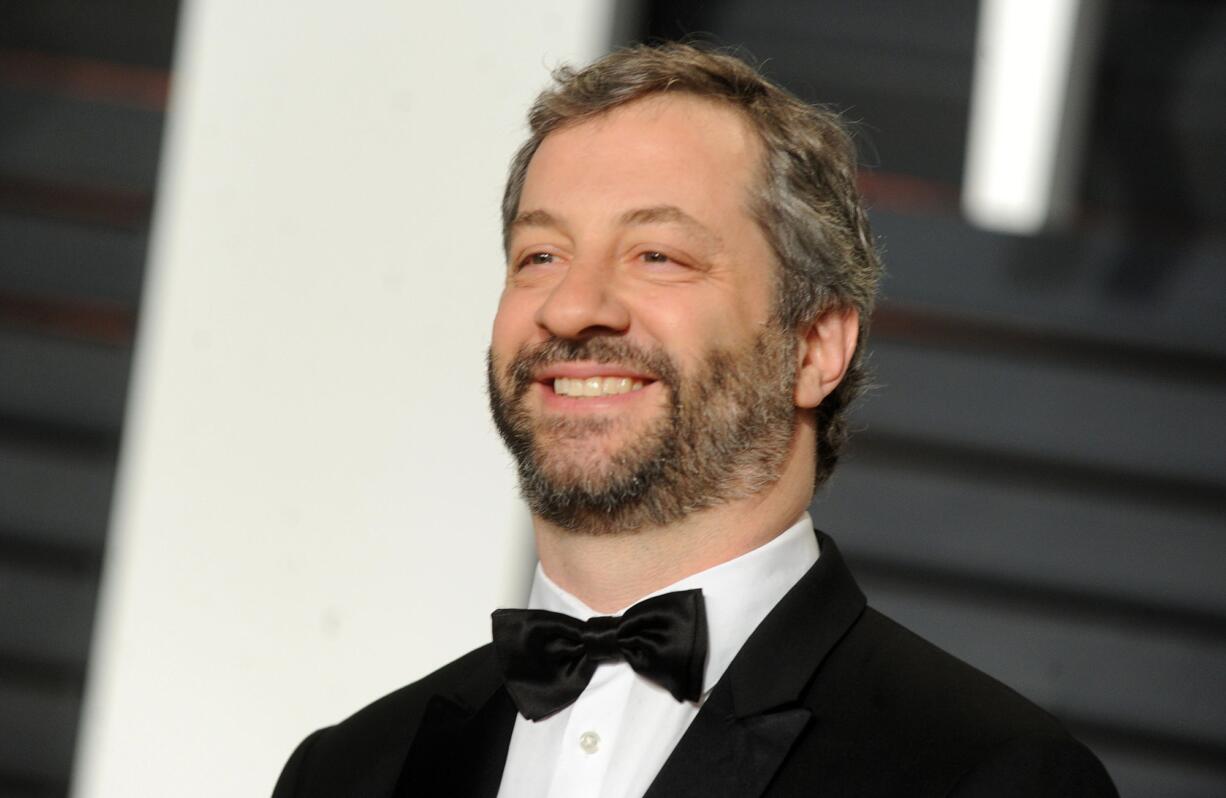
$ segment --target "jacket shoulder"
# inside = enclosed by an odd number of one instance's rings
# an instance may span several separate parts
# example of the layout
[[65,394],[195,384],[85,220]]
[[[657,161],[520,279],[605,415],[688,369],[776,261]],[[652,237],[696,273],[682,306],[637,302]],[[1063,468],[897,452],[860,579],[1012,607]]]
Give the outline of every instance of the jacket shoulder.
[[380,698],[335,725],[318,730],[304,739],[288,760],[274,789],[274,798],[306,798],[344,794],[376,796],[391,793],[421,719],[431,698],[436,694],[449,695],[474,680],[488,681],[496,677],[492,645],[487,644],[453,661],[419,680]]
[[[1014,795],[1007,788],[1016,783],[1024,794],[1114,796],[1114,788],[1098,760],[1066,731],[1060,721],[1010,688],[932,644],[869,607],[821,666],[807,700],[817,716],[831,722],[817,725],[819,742],[830,755],[830,766],[843,771],[846,781],[868,787],[867,794],[893,794],[894,787],[907,787],[900,795]],[[1098,788],[1066,791],[1057,789],[1061,779]]]
[[841,657],[831,662],[832,669],[842,681],[852,676],[845,666],[851,666],[874,692],[874,703],[884,712],[911,714],[921,718],[929,734],[941,733],[960,734],[962,730],[973,731],[975,738],[1009,736],[1019,733],[1067,734],[1057,719],[1011,688],[940,648],[872,608],[868,608],[837,650]]
[[955,786],[948,794],[950,798],[1028,798],[1036,795],[1087,798],[1119,798],[1116,788],[1099,760],[1085,746],[1074,740],[1050,736],[1013,738],[994,750],[988,757],[960,776]]

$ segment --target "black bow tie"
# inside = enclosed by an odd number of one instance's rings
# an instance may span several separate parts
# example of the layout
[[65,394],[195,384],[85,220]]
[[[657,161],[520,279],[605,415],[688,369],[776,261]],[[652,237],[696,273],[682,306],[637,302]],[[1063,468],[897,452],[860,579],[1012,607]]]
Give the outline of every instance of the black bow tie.
[[707,630],[701,590],[686,590],[646,599],[617,617],[594,617],[585,622],[559,613],[541,610],[497,610],[492,614],[494,650],[508,690],[519,711],[531,721],[546,717],[574,702],[586,687],[600,662],[624,660],[638,673],[664,687],[679,701],[696,701],[701,697],[703,672],[707,653]]

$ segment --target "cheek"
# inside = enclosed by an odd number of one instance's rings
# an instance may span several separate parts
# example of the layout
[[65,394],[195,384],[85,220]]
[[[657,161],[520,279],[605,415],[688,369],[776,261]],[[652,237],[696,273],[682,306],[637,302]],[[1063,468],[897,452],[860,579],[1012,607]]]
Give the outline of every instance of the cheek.
[[492,346],[496,352],[507,353],[516,351],[530,339],[536,327],[534,320],[535,310],[519,293],[504,292],[499,304],[492,326],[491,339]]
[[649,313],[643,313],[644,323],[650,325],[652,335],[682,356],[704,354],[712,349],[735,350],[746,340],[757,337],[766,316],[745,301],[722,294],[711,296],[692,297],[689,301],[666,301],[654,305]]

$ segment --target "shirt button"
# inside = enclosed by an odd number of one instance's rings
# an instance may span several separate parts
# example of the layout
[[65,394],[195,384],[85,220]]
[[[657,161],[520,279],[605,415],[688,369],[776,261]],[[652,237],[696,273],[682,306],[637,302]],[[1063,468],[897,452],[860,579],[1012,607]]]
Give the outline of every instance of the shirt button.
[[585,753],[590,754],[596,753],[599,747],[600,739],[599,735],[593,731],[587,731],[580,735],[579,742],[580,747]]

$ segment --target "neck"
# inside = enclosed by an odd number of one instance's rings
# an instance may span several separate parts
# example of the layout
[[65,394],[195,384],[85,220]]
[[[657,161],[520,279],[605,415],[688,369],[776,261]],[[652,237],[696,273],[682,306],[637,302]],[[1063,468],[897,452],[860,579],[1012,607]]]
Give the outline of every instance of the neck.
[[805,445],[807,434],[795,435],[779,480],[753,495],[700,511],[668,525],[620,533],[589,533],[582,530],[567,530],[534,516],[535,537],[542,568],[554,582],[598,612],[611,613],[628,606],[647,595],[691,575],[736,558],[767,543],[797,521],[811,499],[813,479],[812,442]]

